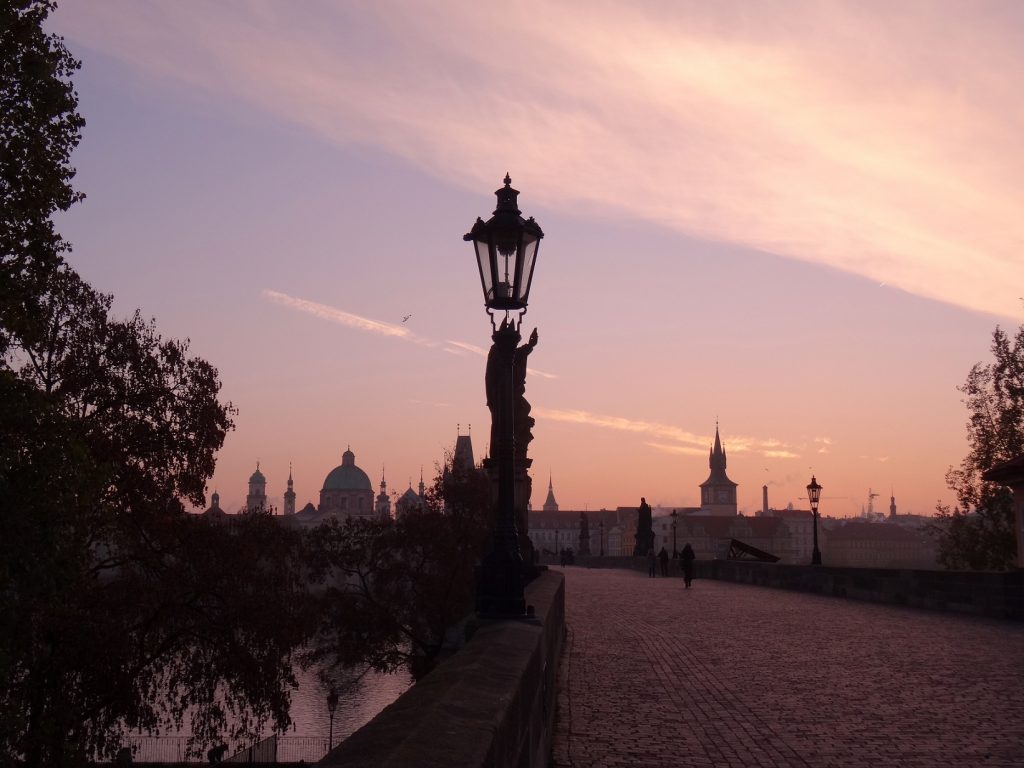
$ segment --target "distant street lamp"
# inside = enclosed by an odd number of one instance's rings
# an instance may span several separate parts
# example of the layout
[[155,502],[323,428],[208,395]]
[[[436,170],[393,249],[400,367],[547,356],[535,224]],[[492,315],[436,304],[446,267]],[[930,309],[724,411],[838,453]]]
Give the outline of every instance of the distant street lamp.
[[816,482],[816,478],[812,475],[811,483],[806,487],[811,508],[813,521],[813,542],[812,565],[821,565],[821,555],[818,543],[818,509],[822,487]]
[[604,523],[602,519],[599,523],[600,549],[600,556],[604,557],[605,553],[604,546]]
[[[491,547],[477,570],[477,612],[483,617],[516,617],[526,614],[524,594],[524,564],[519,545],[515,514],[515,361],[522,317],[526,311],[542,230],[533,218],[523,219],[517,205],[518,191],[512,188],[510,176],[506,174],[503,188],[496,190],[497,206],[492,217],[486,223],[479,217],[464,240],[473,242],[487,311],[491,319],[493,344],[488,355],[486,374],[487,397],[492,413],[491,449],[495,454],[498,478],[496,521]],[[500,326],[495,325],[494,312],[505,312]],[[518,319],[509,313],[518,313]]]
[[671,525],[673,538],[673,559],[678,559],[677,542],[677,520],[678,512],[674,508],[671,514],[672,521]]
[[333,720],[338,703],[339,697],[335,689],[332,687],[327,696],[327,703],[330,719],[329,732],[328,751],[333,748]]

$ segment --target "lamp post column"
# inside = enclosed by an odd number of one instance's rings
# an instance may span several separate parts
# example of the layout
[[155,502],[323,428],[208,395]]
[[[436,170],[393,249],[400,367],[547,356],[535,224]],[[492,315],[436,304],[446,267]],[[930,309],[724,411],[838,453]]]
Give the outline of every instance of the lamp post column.
[[808,498],[811,506],[813,525],[813,538],[812,565],[821,565],[822,561],[818,541],[818,509],[822,487],[817,482],[815,476],[812,475],[811,483],[807,486]]
[[332,687],[327,697],[327,702],[329,713],[329,729],[328,752],[333,748],[333,721],[339,698],[337,693]]
[[672,520],[671,524],[673,537],[673,559],[678,558],[677,541],[677,518],[678,514],[677,510],[673,510],[671,514]]
[[477,610],[480,615],[521,616],[526,612],[523,584],[524,571],[515,518],[514,453],[514,385],[513,368],[515,352],[521,336],[513,321],[505,320],[495,331],[492,337],[493,343],[488,357],[487,376],[493,392],[497,397],[492,434],[498,473],[498,494],[494,534],[490,550],[481,561],[478,571]]
[[[477,571],[477,611],[480,616],[490,618],[516,618],[526,614],[524,594],[524,564],[519,544],[516,519],[515,477],[517,429],[514,410],[520,409],[521,470],[525,473],[528,465],[525,453],[533,420],[528,418],[529,407],[524,398],[526,368],[525,359],[537,342],[535,331],[521,352],[516,348],[520,340],[519,325],[527,308],[539,244],[544,235],[534,218],[524,219],[518,207],[518,190],[512,189],[510,176],[506,173],[503,187],[496,191],[497,205],[491,218],[485,222],[479,217],[463,239],[473,244],[486,309],[491,319],[493,344],[488,355],[486,376],[487,402],[492,414],[491,444],[498,478],[495,527],[490,550],[482,559]],[[502,323],[495,328],[494,313],[504,313]],[[518,313],[519,324],[512,313]]]

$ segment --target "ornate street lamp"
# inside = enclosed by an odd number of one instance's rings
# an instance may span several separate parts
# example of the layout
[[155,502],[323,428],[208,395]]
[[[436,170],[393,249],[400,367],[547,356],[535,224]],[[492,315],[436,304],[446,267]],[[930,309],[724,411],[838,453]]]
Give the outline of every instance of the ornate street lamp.
[[[521,616],[526,613],[524,594],[524,564],[519,545],[515,514],[515,405],[517,374],[525,377],[525,370],[515,371],[522,318],[526,311],[542,230],[533,218],[523,219],[517,205],[518,191],[512,188],[510,176],[506,174],[503,188],[496,191],[497,206],[492,217],[486,222],[479,218],[464,239],[473,242],[487,311],[491,319],[493,344],[488,356],[486,375],[487,398],[492,414],[491,449],[496,459],[498,482],[496,525],[490,550],[483,558],[477,570],[477,611],[481,616],[500,617]],[[494,312],[505,312],[500,327],[495,324]]]
[[339,699],[339,697],[335,689],[332,687],[327,696],[327,703],[330,719],[329,732],[328,751],[333,748],[333,721]]
[[674,508],[671,514],[672,520],[671,524],[673,539],[673,559],[678,559],[677,542],[677,522],[678,512]]
[[813,542],[812,565],[821,565],[821,555],[818,544],[818,509],[822,487],[816,482],[816,478],[812,475],[811,483],[806,487],[811,508],[813,521]]

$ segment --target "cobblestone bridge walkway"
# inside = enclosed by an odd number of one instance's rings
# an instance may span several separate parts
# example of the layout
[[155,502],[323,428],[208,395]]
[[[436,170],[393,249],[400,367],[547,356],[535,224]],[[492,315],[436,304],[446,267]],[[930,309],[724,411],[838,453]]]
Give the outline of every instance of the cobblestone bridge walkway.
[[685,591],[680,578],[652,579],[631,571],[565,568],[568,633],[562,664],[553,761],[558,768],[697,766],[971,767],[1024,766],[1024,625],[898,608],[706,580]]

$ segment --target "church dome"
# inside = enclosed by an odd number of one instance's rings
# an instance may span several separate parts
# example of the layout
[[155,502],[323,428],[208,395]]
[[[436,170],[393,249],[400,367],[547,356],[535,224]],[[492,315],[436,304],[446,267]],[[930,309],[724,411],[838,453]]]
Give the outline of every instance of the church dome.
[[367,490],[373,492],[368,475],[354,463],[354,453],[347,449],[343,455],[342,464],[334,468],[327,476],[324,482],[323,490]]
[[250,484],[255,483],[265,484],[266,481],[264,476],[259,469],[259,465],[257,463],[257,468],[255,472],[250,476],[249,481]]

